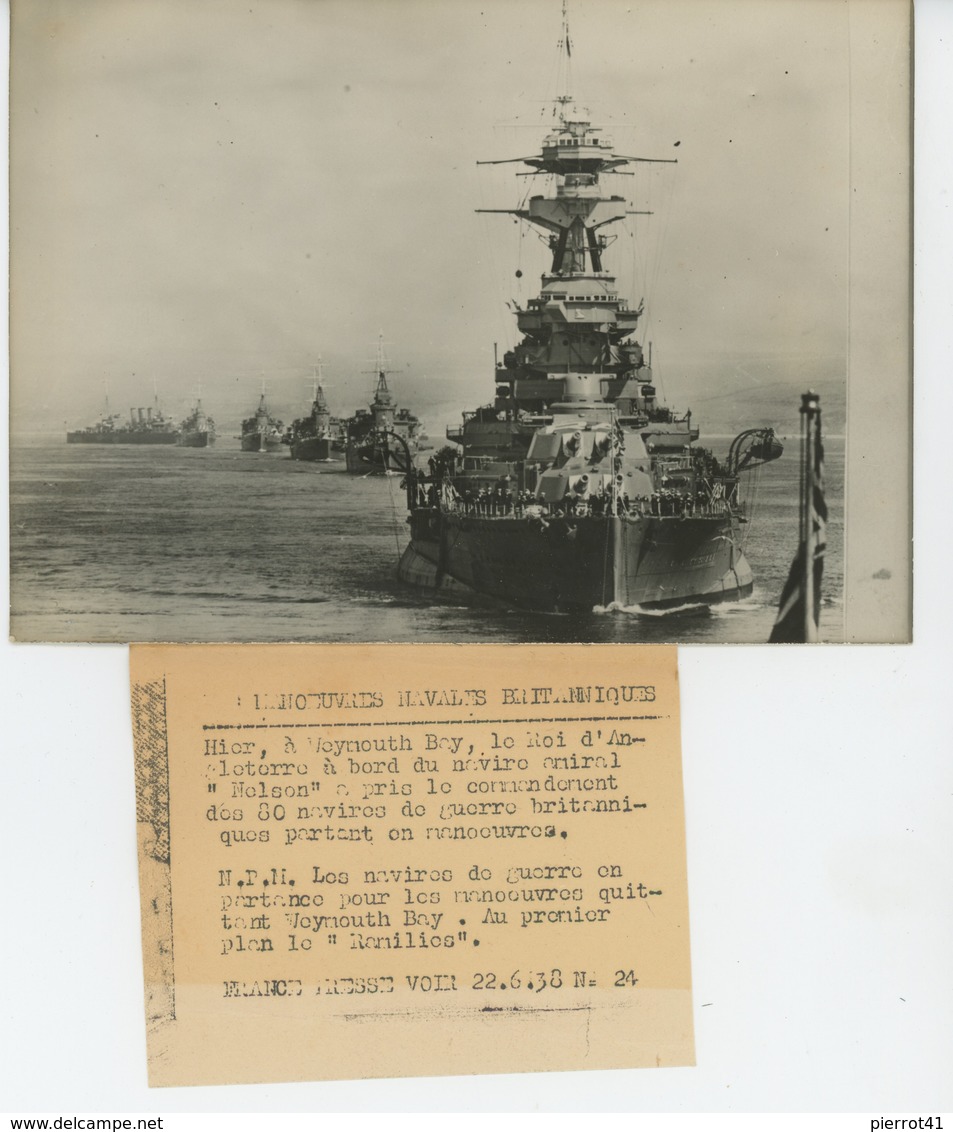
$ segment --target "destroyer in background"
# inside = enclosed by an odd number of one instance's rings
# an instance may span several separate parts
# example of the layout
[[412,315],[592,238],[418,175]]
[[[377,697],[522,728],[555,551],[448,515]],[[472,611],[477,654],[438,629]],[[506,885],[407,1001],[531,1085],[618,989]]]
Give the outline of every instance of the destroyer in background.
[[[608,227],[626,218],[627,201],[604,190],[599,177],[632,162],[653,160],[620,154],[567,92],[556,98],[556,124],[535,155],[512,159],[553,178],[550,194],[532,196],[521,208],[485,210],[512,214],[545,230],[552,258],[537,296],[515,311],[522,340],[495,365],[495,399],[463,417],[462,427],[447,432],[463,453],[442,452],[431,461],[429,474],[411,470],[406,480],[411,538],[398,569],[403,581],[431,589],[472,590],[528,608],[563,611],[613,607],[666,608],[740,598],[752,592],[752,572],[742,552],[741,527],[747,520],[739,494],[739,472],[778,457],[782,450],[771,429],[750,429],[735,439],[724,462],[695,444],[700,434],[689,413],[679,415],[658,399],[650,362],[635,336],[644,306],[631,307],[604,264]],[[564,15],[561,52],[568,59],[570,42]]]
[[310,415],[295,420],[288,431],[287,440],[290,447],[290,454],[293,459],[304,461],[326,462],[332,460],[332,453],[342,447],[344,433],[342,421],[332,417],[319,375],[316,371]]
[[394,397],[388,386],[383,351],[383,341],[379,339],[376,371],[377,385],[368,409],[359,409],[346,423],[346,464],[348,472],[365,474],[409,470],[425,436],[422,424],[416,416],[407,409],[397,408]]
[[183,420],[177,442],[180,446],[194,448],[204,448],[213,443],[216,435],[214,420],[205,413],[199,398],[192,412]]
[[242,452],[257,452],[270,453],[279,451],[282,443],[283,423],[271,416],[266,403],[264,388],[262,390],[258,407],[253,417],[242,420],[241,446]]
[[131,445],[175,444],[179,436],[179,431],[173,421],[160,412],[157,396],[152,407],[131,408],[128,424],[118,415],[109,413],[108,402],[100,421],[84,429],[67,432],[67,443]]

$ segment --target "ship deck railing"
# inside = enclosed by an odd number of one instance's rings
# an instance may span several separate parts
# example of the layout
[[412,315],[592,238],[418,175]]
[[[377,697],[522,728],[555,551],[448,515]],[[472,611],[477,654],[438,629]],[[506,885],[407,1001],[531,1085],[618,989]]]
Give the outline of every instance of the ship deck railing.
[[[562,518],[598,518],[611,517],[614,503],[609,499],[566,501],[562,503],[543,503],[534,499],[527,501],[517,499],[507,500],[465,501],[460,499],[443,497],[438,501],[420,499],[414,510],[435,512],[441,510],[446,513],[484,519],[534,519],[547,521]],[[614,504],[615,515],[632,519],[659,519],[726,518],[739,515],[743,509],[731,505],[724,499],[700,503],[690,501],[649,499],[636,500],[617,498]]]

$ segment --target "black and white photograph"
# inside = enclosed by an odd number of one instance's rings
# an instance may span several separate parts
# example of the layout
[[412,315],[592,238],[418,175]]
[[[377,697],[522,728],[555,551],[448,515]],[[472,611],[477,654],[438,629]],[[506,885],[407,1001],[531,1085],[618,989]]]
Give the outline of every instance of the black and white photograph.
[[[326,1112],[359,1124],[404,1111],[426,1126],[450,1113],[626,1114],[644,1129],[866,1130],[951,1127],[953,852],[948,713],[951,548],[943,467],[951,416],[953,6],[945,1],[811,0],[50,0],[12,0],[9,596],[2,699],[8,750],[1,817],[5,854],[3,1105],[11,1126],[308,1129]],[[225,948],[235,894],[282,893],[280,841],[249,843],[289,783],[270,768],[295,759],[302,806],[382,805],[400,826],[442,821],[423,783],[463,756],[481,688],[493,736],[557,697],[607,716],[597,653],[612,654],[604,686],[641,685],[631,653],[661,657],[678,698],[631,725],[638,739],[668,711],[681,769],[675,809],[645,794],[648,743],[619,748],[639,806],[582,836],[499,843],[516,868],[596,863],[596,891],[642,873],[684,816],[684,906],[695,1064],[674,1065],[652,1047],[647,1068],[565,1070],[567,1029],[590,1051],[592,1012],[539,1014],[539,1031],[490,1073],[461,1056],[459,1034],[426,1029],[403,1049],[371,1038],[357,997],[311,1000],[356,1023],[343,1046],[313,1017],[316,1072],[293,1077],[274,1029],[300,1061],[285,996],[221,997],[251,1007],[247,1034],[198,1023],[183,1063],[190,1074],[235,1045],[253,1066],[246,1083],[150,1086],[148,1034],[170,985],[210,994],[200,949],[223,964],[284,954]],[[493,1035],[511,1032],[526,969],[492,963],[493,920],[469,947]],[[605,751],[544,746],[569,724],[553,717],[460,772],[462,783],[499,777],[490,759],[580,759],[587,776]],[[343,686],[346,696],[386,693],[386,723],[423,749],[363,753],[369,730],[322,704]],[[306,736],[332,742],[371,796],[333,796]],[[646,950],[628,935],[611,990],[644,1010]],[[297,839],[334,915],[350,915],[325,843]],[[188,716],[137,658],[192,654],[175,688],[197,706]],[[388,1063],[424,1053],[428,1041],[457,1059],[446,1076],[389,1076]],[[456,868],[436,838],[429,856],[466,889],[482,887],[482,839]],[[659,957],[675,959],[656,918],[654,912],[610,895],[612,916],[635,915]],[[442,949],[385,950],[413,975],[447,979]],[[210,946],[172,917],[159,884],[175,870],[178,900],[205,918]],[[264,661],[236,680],[220,664],[282,649],[306,641],[289,669]],[[421,797],[384,797],[395,757]],[[403,836],[373,868],[418,868]],[[267,727],[267,775],[253,774],[249,744]],[[426,655],[449,642],[463,665],[427,668]],[[453,1005],[422,988],[416,1022]],[[342,842],[352,892],[367,880]],[[569,970],[604,974],[577,948]],[[269,888],[245,887],[248,867],[263,869]],[[327,951],[313,949],[315,973],[331,976]],[[347,1054],[354,1075],[322,1079]],[[772,647],[806,640],[863,647]],[[156,957],[177,979],[154,982]]]
[[827,642],[909,639],[909,26],[905,3],[831,3],[827,0],[527,0],[518,4],[303,0],[59,4],[45,0],[14,8],[12,57],[11,634],[21,641]]

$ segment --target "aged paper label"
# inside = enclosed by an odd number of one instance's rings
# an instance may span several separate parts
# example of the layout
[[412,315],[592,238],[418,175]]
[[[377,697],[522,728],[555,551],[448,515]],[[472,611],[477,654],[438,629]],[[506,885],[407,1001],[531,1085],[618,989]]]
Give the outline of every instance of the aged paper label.
[[582,646],[275,646],[133,646],[131,665],[150,1084],[170,1085],[684,1065],[694,1063],[676,656],[674,647]]

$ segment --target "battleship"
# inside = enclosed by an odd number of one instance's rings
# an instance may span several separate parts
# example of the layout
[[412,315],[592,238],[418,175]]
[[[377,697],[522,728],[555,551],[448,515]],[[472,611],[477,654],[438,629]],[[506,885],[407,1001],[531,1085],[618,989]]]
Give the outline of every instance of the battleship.
[[242,452],[272,453],[280,450],[283,437],[283,423],[271,416],[265,400],[265,393],[263,388],[256,414],[242,421],[241,440]]
[[195,448],[204,448],[213,443],[216,435],[214,420],[205,413],[202,406],[201,399],[198,399],[194,409],[182,422],[177,440],[179,446]]
[[[777,458],[783,449],[771,428],[748,428],[733,440],[723,460],[697,442],[700,434],[690,412],[679,413],[662,402],[653,373],[651,353],[637,338],[645,301],[631,305],[605,264],[613,227],[635,212],[625,198],[605,190],[599,179],[635,162],[675,163],[673,159],[625,156],[569,93],[568,66],[561,66],[565,79],[553,104],[553,124],[534,154],[478,164],[520,163],[548,178],[546,194],[531,195],[519,207],[476,210],[509,214],[542,230],[551,257],[537,296],[514,306],[521,341],[494,363],[494,400],[464,415],[460,426],[446,430],[454,446],[432,457],[428,473],[412,467],[405,478],[410,538],[397,570],[402,581],[429,590],[484,594],[522,608],[560,612],[614,609],[668,609],[740,599],[752,593],[753,574],[742,550],[747,513],[740,492],[743,472]],[[571,43],[564,4],[560,63],[568,63]]]
[[376,366],[377,384],[368,409],[360,409],[346,421],[346,466],[348,472],[363,474],[394,472],[409,472],[424,439],[423,427],[418,418],[406,408],[398,408],[388,385],[384,359],[383,342],[379,337]]
[[153,407],[131,408],[128,423],[119,415],[109,413],[108,401],[102,417],[94,424],[83,429],[67,432],[67,444],[82,444],[143,445],[176,444],[180,433],[173,421],[160,412],[157,396]]
[[295,420],[288,431],[287,437],[291,458],[302,461],[327,462],[333,458],[333,452],[339,451],[344,435],[342,421],[332,417],[321,381],[318,365],[315,374],[312,405],[309,415]]

